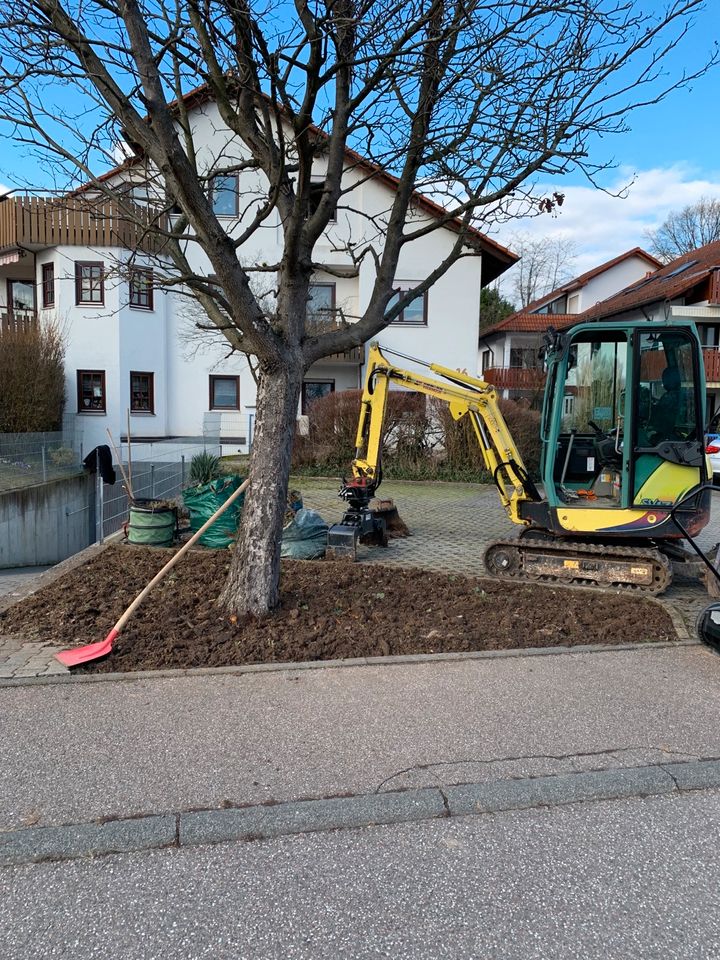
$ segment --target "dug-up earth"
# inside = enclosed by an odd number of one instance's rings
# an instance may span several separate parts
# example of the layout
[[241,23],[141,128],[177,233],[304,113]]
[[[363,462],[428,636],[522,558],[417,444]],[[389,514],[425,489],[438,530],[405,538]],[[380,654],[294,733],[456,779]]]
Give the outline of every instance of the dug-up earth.
[[[234,622],[222,614],[215,602],[226,575],[230,559],[227,551],[194,551],[188,562],[180,563],[154,591],[114,645],[112,656],[81,669],[95,672],[144,670],[435,653],[498,650],[527,647],[676,640],[676,633],[669,615],[658,602],[628,594],[533,586],[414,569],[325,561],[282,561],[281,606],[269,619]],[[29,638],[52,635],[55,643],[69,647],[102,640],[129,602],[167,560],[173,551],[116,545],[0,614],[0,634],[20,634]]]

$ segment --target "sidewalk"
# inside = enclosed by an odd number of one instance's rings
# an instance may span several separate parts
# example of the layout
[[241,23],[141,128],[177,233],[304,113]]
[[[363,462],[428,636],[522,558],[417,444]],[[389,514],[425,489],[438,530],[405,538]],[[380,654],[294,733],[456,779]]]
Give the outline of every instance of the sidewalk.
[[0,690],[4,734],[0,741],[0,830],[87,822],[92,820],[401,790],[656,765],[720,757],[720,657],[700,646],[595,653],[581,652],[402,665],[192,677],[10,687]]

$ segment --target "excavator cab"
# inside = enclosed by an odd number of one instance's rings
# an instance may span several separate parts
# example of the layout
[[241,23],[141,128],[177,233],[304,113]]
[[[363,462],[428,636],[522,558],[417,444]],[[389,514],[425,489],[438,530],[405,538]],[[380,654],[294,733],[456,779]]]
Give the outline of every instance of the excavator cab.
[[[542,455],[541,472],[547,502],[530,506],[528,517],[558,535],[617,537],[681,537],[670,517],[670,509],[709,476],[703,434],[705,386],[700,343],[693,323],[674,322],[668,325],[639,323],[585,323],[550,338],[547,356],[548,371],[541,427]],[[708,518],[708,497],[700,496],[685,507],[690,532],[701,530]]]

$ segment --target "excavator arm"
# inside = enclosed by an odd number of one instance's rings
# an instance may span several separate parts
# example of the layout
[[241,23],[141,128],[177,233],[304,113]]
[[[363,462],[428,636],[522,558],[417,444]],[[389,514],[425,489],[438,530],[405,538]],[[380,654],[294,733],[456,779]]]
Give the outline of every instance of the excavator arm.
[[496,391],[493,386],[468,374],[435,364],[425,365],[439,379],[400,368],[387,360],[376,342],[370,345],[352,466],[352,479],[344,481],[339,495],[350,504],[341,522],[329,528],[328,551],[333,556],[355,556],[358,537],[371,533],[382,533],[382,520],[372,513],[369,505],[382,479],[381,450],[389,390],[392,385],[433,397],[447,403],[454,420],[469,417],[487,469],[492,476],[507,514],[514,523],[528,525],[520,515],[520,504],[524,501],[541,501],[542,497],[529,477],[521,456],[499,408]]

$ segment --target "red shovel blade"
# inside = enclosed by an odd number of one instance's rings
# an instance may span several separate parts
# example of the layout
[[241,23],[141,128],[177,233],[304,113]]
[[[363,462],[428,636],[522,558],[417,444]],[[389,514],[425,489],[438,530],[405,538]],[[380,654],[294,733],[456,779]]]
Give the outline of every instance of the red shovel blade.
[[59,662],[68,667],[76,666],[86,662],[101,658],[111,652],[113,641],[118,637],[118,632],[114,627],[103,641],[98,642],[73,649],[63,651],[54,655]]

